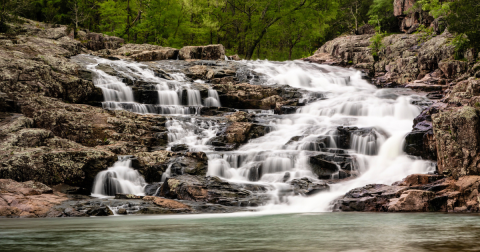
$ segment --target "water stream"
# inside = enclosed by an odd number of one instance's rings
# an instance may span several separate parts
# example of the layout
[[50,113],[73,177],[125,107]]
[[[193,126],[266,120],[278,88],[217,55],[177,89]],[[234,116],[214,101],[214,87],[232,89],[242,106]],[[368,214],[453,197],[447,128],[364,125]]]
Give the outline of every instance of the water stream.
[[[272,201],[260,209],[266,212],[308,212],[329,211],[332,200],[354,188],[373,183],[391,184],[411,174],[433,172],[436,167],[433,163],[406,155],[403,151],[404,137],[412,129],[413,119],[422,111],[419,105],[429,101],[407,89],[378,89],[362,78],[362,74],[356,70],[296,61],[285,62],[253,61],[237,62],[237,74],[246,75],[252,84],[272,86],[285,85],[304,90],[302,99],[308,103],[293,114],[278,115],[270,111],[253,111],[256,123],[268,126],[269,133],[259,138],[253,139],[235,151],[215,151],[209,141],[220,131],[218,120],[200,117],[197,112],[203,107],[221,107],[217,91],[208,88],[208,97],[202,99],[200,91],[193,86],[204,81],[189,80],[180,70],[184,67],[179,62],[165,61],[155,62],[155,67],[169,70],[171,79],[163,78],[152,69],[152,65],[125,61],[115,61],[82,55],[75,58],[94,73],[94,83],[103,90],[105,101],[102,106],[106,109],[123,109],[138,113],[168,114],[173,117],[167,123],[169,145],[186,143],[191,151],[205,151],[209,157],[208,176],[217,176],[235,183],[244,182],[266,184],[276,189],[271,191]],[[347,157],[349,161],[332,174],[322,179],[337,179],[349,173],[353,178],[340,182],[330,184],[330,191],[308,197],[283,193],[292,180],[307,177],[316,182],[321,181],[312,166],[311,158],[319,155]],[[144,96],[153,92],[157,97],[146,99],[154,103],[142,103],[128,82],[142,83]],[[117,76],[110,75],[99,65],[107,65],[117,72]]]

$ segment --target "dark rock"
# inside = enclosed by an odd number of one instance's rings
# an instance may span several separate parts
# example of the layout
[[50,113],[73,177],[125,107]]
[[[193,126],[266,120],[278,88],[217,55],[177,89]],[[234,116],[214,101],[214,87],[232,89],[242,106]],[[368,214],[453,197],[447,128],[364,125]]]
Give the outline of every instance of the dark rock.
[[127,210],[123,208],[119,208],[117,211],[117,214],[124,215],[126,215],[127,214]]
[[208,163],[208,159],[204,152],[195,152],[177,153],[166,151],[156,151],[154,152],[144,152],[136,154],[137,159],[132,160],[132,166],[140,172],[144,177],[147,183],[153,183],[161,181],[163,173],[171,166],[172,176],[187,174],[205,176],[207,171]]
[[145,194],[149,196],[157,196],[157,195],[159,192],[160,187],[162,186],[163,182],[157,182],[155,183],[149,184],[145,186]]
[[295,194],[307,195],[308,196],[314,195],[321,192],[328,191],[329,191],[329,187],[325,182],[321,181],[317,181],[315,182],[310,179],[305,177],[306,178],[297,179],[293,179],[289,184],[293,186],[293,190]]
[[171,149],[172,151],[176,152],[187,151],[189,149],[188,145],[182,144],[178,144],[171,147]]

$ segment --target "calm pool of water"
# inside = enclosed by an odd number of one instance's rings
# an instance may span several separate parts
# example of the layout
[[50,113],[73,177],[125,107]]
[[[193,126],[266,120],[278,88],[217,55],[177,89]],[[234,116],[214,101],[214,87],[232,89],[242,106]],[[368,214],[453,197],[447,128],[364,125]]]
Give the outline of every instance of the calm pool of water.
[[6,251],[480,251],[480,215],[438,214],[327,213],[315,214],[258,215],[237,213],[226,215],[209,215],[143,216],[50,219],[0,219],[0,251]]

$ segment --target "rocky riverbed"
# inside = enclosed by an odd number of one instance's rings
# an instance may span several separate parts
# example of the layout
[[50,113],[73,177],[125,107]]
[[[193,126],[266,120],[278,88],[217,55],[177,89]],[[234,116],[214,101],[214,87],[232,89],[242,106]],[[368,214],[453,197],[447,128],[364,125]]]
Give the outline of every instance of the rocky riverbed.
[[[380,146],[392,135],[380,127],[360,126],[363,103],[352,109],[347,105],[337,108],[335,90],[317,88],[319,77],[347,88],[363,76],[353,76],[338,69],[300,62],[285,66],[277,63],[234,61],[234,56],[226,56],[222,44],[176,49],[150,45],[125,44],[123,39],[81,31],[75,39],[65,26],[51,26],[27,20],[15,26],[13,34],[0,34],[0,217],[63,217],[123,214],[159,214],[250,211],[260,206],[292,202],[291,197],[308,197],[329,191],[331,187],[362,175],[361,160],[379,154]],[[378,86],[387,89],[367,99],[382,99],[384,106],[399,104],[421,113],[415,118],[412,132],[407,135],[404,152],[439,164],[430,175],[413,175],[393,184],[376,184],[354,189],[334,201],[334,211],[439,211],[478,212],[477,151],[480,145],[478,134],[478,63],[453,60],[453,49],[447,44],[452,35],[444,32],[424,43],[417,34],[397,34],[385,38],[386,47],[377,62],[369,54],[369,35],[341,37],[327,43],[305,61],[361,69]],[[90,196],[97,175],[126,155],[131,159],[131,168],[145,179],[143,195],[115,193],[108,198],[98,198]],[[327,126],[313,123],[295,113],[306,114],[314,110],[321,111],[317,121],[332,120]],[[283,135],[269,134],[277,145],[262,147],[263,137],[274,131],[287,132]],[[332,99],[331,108],[315,107],[317,102]],[[407,87],[423,92],[418,94],[402,89],[387,91],[391,87]],[[339,111],[351,119],[333,117]],[[287,128],[299,122],[306,124],[298,128]],[[359,95],[371,88],[361,85]],[[115,80],[103,84],[106,77]],[[279,71],[272,77],[271,70]]]

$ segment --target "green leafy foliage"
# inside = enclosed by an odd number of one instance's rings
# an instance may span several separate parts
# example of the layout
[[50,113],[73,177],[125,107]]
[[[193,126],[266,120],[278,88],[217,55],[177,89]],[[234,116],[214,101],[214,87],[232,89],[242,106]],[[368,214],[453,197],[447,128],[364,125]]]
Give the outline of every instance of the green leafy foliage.
[[[372,53],[378,57],[378,53],[382,46],[381,41],[385,34],[398,31],[398,21],[393,14],[393,0],[0,0],[0,32],[6,32],[8,27],[7,23],[19,16],[51,24],[65,24],[77,31],[81,29],[122,37],[129,43],[147,43],[177,48],[188,45],[223,44],[228,54],[235,54],[248,59],[260,59],[283,60],[299,58],[309,55],[327,41],[339,36],[358,32],[360,27],[366,24],[374,25],[379,32],[373,37]],[[413,12],[426,11],[435,17],[444,17],[449,26],[449,31],[465,35],[468,40],[466,46],[478,48],[479,38],[479,0],[419,0],[408,11]],[[421,41],[426,41],[435,35],[430,28],[420,27]]]
[[453,45],[455,49],[455,58],[456,60],[460,60],[464,59],[464,54],[468,48],[470,43],[469,39],[468,38],[465,34],[459,34],[452,40],[451,45]]
[[446,16],[450,11],[450,6],[452,2],[448,1],[436,0],[420,0],[416,3],[419,4],[422,8],[422,10],[426,11],[435,18],[440,18],[438,17]]
[[380,31],[392,31],[396,25],[396,19],[393,14],[393,1],[389,0],[374,0],[372,4],[368,13],[369,19],[369,24],[374,26]]
[[[458,0],[451,3],[450,8],[451,12],[449,14],[447,18],[448,26],[448,31],[456,33],[461,35],[456,36],[457,45],[467,46],[473,48],[477,50],[477,54],[480,49],[480,1],[476,0]],[[463,34],[465,35],[467,40],[466,41],[462,35]]]
[[433,29],[432,27],[425,27],[424,25],[420,25],[417,29],[416,34],[420,34],[421,36],[419,40],[419,43],[423,43],[427,41],[436,36],[436,34]]
[[385,32],[383,33],[379,31],[369,40],[372,42],[369,48],[371,49],[371,53],[374,58],[375,61],[378,61],[380,51],[384,49],[383,38],[388,34]]

